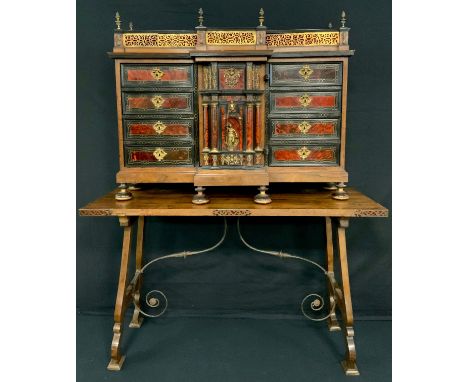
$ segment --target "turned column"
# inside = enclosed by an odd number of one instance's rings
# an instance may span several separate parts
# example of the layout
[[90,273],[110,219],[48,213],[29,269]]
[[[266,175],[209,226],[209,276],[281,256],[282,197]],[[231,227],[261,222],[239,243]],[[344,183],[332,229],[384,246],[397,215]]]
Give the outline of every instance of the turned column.
[[210,150],[209,146],[209,118],[208,103],[204,103],[202,104],[203,110],[203,146],[202,151],[203,155],[202,162],[204,166],[208,166],[209,164],[209,154]]
[[212,102],[211,105],[211,144],[212,164],[215,168],[216,167],[218,163],[218,148],[217,150],[218,144],[218,106],[217,102]]
[[259,165],[263,164],[262,156],[263,150],[262,127],[261,105],[260,101],[255,104],[255,150],[256,154],[255,159],[255,164]]

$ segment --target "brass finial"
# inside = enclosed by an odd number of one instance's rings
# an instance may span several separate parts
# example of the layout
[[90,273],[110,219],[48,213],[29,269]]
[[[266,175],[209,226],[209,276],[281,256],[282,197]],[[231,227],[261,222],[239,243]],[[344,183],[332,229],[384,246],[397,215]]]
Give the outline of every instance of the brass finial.
[[201,27],[203,27],[203,23],[204,19],[203,14],[203,10],[201,7],[198,12],[199,16],[198,19],[200,28]]
[[341,14],[341,27],[344,28],[345,28],[346,18],[346,14],[344,10],[343,10]]
[[332,22],[330,21],[328,25],[328,28],[331,29],[333,28]]
[[119,12],[116,12],[115,17],[115,23],[117,27],[116,29],[119,30],[121,30],[121,24]]
[[133,22],[130,21],[129,24],[129,30],[132,31],[133,31]]
[[264,22],[264,12],[263,8],[260,8],[259,13],[259,26],[262,27]]

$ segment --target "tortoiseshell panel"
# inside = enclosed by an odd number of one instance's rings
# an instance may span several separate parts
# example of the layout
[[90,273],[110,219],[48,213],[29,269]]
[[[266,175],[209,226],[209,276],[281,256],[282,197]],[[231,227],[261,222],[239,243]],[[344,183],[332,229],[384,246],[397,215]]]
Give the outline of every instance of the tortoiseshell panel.
[[190,65],[160,65],[156,64],[148,65],[144,65],[122,64],[122,87],[193,87],[193,67]]
[[271,119],[271,135],[273,139],[278,138],[278,139],[287,138],[311,138],[334,139],[339,139],[340,120],[338,118],[334,119],[315,119],[306,118],[302,119]]
[[339,148],[338,144],[314,144],[304,143],[306,144],[288,145],[277,146],[271,145],[271,165],[281,166],[282,165],[286,166],[290,165],[299,166],[338,166]]
[[160,137],[163,138],[170,138],[185,137],[189,138],[192,136],[193,126],[193,120],[189,119],[168,120],[164,119],[159,119],[143,120],[124,120],[125,138],[128,139],[152,139]]
[[192,93],[160,93],[162,92],[154,93],[138,93],[122,92],[123,100],[123,111],[127,114],[138,114],[142,113],[149,114],[154,114],[155,112],[174,113],[193,113],[193,97]]
[[340,86],[342,82],[342,72],[340,63],[323,64],[311,63],[302,63],[289,64],[271,64],[270,86]]
[[174,147],[150,145],[152,146],[126,146],[125,148],[126,166],[131,167],[165,166],[189,165],[193,165],[193,151],[191,146]]
[[232,65],[234,66],[223,67],[219,67],[218,71],[219,87],[222,90],[241,90],[245,88],[245,66],[238,66]]
[[313,92],[304,91],[302,92],[270,92],[270,107],[271,113],[313,113],[336,112],[340,112],[341,102],[341,91],[311,91]]

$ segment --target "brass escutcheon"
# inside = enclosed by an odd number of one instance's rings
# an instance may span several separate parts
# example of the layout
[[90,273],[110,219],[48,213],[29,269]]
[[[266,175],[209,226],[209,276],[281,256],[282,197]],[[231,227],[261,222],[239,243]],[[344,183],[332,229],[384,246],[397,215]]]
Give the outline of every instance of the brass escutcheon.
[[153,153],[153,155],[156,159],[158,161],[162,161],[167,154],[162,148],[157,148]]
[[297,152],[302,160],[306,160],[310,154],[312,152],[306,147],[305,146],[297,150]]
[[311,126],[312,125],[305,121],[302,121],[298,126],[298,127],[301,132],[301,133],[306,134],[311,127]]
[[161,134],[165,130],[167,126],[162,122],[161,121],[157,121],[154,125],[153,123],[153,128],[157,134]]
[[163,97],[159,95],[158,95],[151,98],[151,101],[155,107],[157,109],[161,108],[161,107],[165,101]]
[[299,74],[303,77],[304,80],[309,80],[309,79],[313,72],[313,69],[307,64],[306,64],[299,70]]
[[152,75],[155,80],[160,81],[164,74],[164,73],[160,68],[156,67],[151,72]]
[[303,107],[307,107],[311,102],[312,98],[309,95],[305,94],[300,97],[300,102]]

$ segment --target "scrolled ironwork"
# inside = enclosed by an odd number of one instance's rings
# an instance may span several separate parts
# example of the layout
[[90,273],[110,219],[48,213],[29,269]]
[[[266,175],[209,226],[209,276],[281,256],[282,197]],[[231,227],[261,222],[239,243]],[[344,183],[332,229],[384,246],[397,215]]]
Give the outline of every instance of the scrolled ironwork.
[[136,271],[134,276],[129,285],[132,291],[133,301],[136,310],[144,316],[151,318],[155,318],[164,314],[168,306],[168,300],[165,294],[159,290],[152,290],[146,294],[145,301],[146,306],[152,309],[159,309],[160,311],[156,314],[151,314],[144,312],[141,308],[139,298],[139,292],[136,291],[136,287],[139,283],[139,280],[147,268],[159,261],[174,258],[185,258],[191,256],[209,252],[214,250],[220,246],[225,240],[227,233],[227,221],[224,217],[224,228],[223,235],[217,243],[208,248],[196,251],[184,251],[158,257],[150,261],[139,270]]
[[304,297],[301,303],[301,311],[305,317],[313,321],[322,321],[328,319],[335,311],[337,299],[335,295],[335,288],[332,281],[333,275],[320,265],[312,260],[299,256],[286,253],[282,251],[276,251],[260,249],[255,247],[248,243],[242,235],[240,227],[240,218],[237,219],[237,228],[239,237],[243,244],[253,251],[278,257],[283,258],[300,260],[308,263],[314,266],[323,272],[327,279],[327,281],[330,285],[330,289],[333,296],[329,312],[325,317],[315,318],[306,313],[305,305],[309,298],[314,298],[309,304],[310,309],[315,312],[322,311],[325,306],[324,300],[322,296],[316,293],[311,293]]

